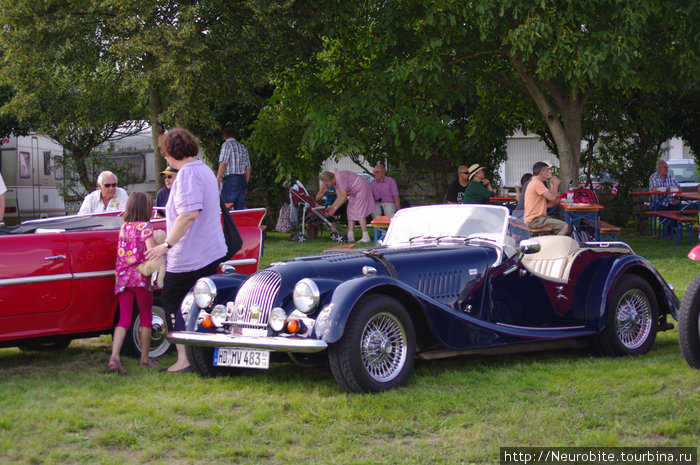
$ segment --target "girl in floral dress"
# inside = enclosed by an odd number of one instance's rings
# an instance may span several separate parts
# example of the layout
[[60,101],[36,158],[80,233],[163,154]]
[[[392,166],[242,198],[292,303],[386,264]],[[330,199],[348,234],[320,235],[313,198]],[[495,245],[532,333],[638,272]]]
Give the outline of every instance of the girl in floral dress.
[[158,364],[148,357],[150,347],[151,335],[153,295],[151,290],[150,279],[139,272],[137,265],[145,261],[145,253],[156,245],[153,236],[153,230],[149,221],[151,215],[153,202],[151,197],[143,192],[132,192],[128,198],[123,215],[124,223],[120,230],[117,248],[115,293],[119,299],[120,319],[114,331],[112,351],[108,366],[110,371],[121,374],[127,373],[120,364],[120,351],[128,329],[131,324],[134,299],[137,301],[140,317],[140,329],[141,357],[139,365],[143,367],[150,367]]

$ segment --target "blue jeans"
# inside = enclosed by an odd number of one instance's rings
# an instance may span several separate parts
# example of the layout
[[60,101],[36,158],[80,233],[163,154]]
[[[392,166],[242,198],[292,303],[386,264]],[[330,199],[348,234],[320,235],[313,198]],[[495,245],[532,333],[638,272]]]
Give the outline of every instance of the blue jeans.
[[224,203],[232,203],[234,210],[241,210],[245,208],[245,193],[247,189],[247,182],[244,174],[239,175],[231,175],[224,178],[221,194]]

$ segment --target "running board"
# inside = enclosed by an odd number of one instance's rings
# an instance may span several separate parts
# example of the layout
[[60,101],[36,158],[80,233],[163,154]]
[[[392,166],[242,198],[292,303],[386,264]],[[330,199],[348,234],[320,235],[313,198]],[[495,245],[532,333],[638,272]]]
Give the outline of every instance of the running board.
[[566,340],[548,341],[519,344],[498,347],[475,349],[461,351],[449,350],[448,349],[423,352],[417,355],[420,359],[427,360],[432,360],[452,357],[464,355],[492,355],[513,354],[529,352],[543,351],[557,349],[585,348],[590,346],[589,342],[583,340],[573,339],[564,339]]

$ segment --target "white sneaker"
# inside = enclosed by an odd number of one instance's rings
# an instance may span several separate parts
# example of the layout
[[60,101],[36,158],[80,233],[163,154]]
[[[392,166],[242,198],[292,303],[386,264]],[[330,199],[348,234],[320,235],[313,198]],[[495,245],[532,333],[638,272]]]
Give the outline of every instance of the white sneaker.
[[355,242],[354,232],[349,232],[347,236],[347,241],[350,242]]
[[363,232],[362,238],[357,242],[365,243],[369,243],[370,242],[370,238],[369,237],[368,232]]

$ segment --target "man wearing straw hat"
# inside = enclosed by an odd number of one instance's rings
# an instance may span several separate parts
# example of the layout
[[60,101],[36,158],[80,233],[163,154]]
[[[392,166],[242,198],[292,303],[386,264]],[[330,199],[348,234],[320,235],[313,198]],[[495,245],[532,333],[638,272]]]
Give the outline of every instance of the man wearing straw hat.
[[463,198],[463,203],[474,204],[489,204],[489,197],[493,196],[495,192],[490,182],[486,177],[484,168],[478,164],[473,164],[468,168],[469,178],[469,183],[466,188]]

